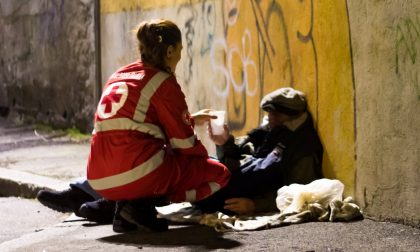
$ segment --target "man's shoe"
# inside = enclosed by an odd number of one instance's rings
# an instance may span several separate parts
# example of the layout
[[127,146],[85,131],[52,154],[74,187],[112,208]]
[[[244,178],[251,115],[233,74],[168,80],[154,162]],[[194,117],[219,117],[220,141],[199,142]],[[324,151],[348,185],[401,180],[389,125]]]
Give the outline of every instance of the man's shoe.
[[79,212],[80,216],[85,218],[90,221],[99,223],[103,224],[112,223],[115,211],[115,201],[112,201],[102,198],[95,201],[83,203],[79,209]]
[[37,195],[38,201],[44,205],[54,210],[61,212],[74,212],[78,216],[80,216],[79,211],[80,206],[86,202],[92,201],[95,199],[91,195],[76,187],[71,187],[68,189],[63,191],[57,192],[45,190],[40,190]]
[[157,218],[157,212],[155,208],[155,204],[150,204],[156,202],[148,200],[138,200],[134,201],[130,201],[122,202],[117,203],[117,208],[113,225],[113,230],[116,232],[123,232],[136,230],[151,231],[159,232],[168,230],[168,223],[166,219]]

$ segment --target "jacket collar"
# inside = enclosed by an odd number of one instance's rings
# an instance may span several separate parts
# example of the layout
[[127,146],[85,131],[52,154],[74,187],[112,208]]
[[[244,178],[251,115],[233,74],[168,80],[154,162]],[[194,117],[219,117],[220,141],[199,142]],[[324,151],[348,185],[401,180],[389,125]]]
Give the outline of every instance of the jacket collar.
[[295,131],[305,122],[308,117],[308,113],[306,112],[302,114],[302,115],[295,119],[290,121],[285,122],[283,125],[290,130],[294,132]]

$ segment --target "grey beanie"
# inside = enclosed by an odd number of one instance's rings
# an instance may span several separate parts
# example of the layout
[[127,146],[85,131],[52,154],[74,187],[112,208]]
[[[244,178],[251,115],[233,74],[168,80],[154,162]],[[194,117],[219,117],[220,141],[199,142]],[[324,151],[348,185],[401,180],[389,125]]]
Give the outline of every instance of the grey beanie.
[[294,89],[290,87],[284,87],[286,88],[281,88],[274,91],[266,95],[262,100],[260,105],[263,110],[274,110],[290,115],[295,115],[305,110],[307,106],[307,99],[304,93],[300,91]]

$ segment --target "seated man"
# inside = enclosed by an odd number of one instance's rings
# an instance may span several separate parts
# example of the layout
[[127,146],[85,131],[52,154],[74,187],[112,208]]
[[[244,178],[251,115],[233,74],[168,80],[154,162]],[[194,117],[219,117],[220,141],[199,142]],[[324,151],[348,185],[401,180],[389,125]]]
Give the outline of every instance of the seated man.
[[[224,134],[217,136],[211,134],[211,127],[209,131],[212,139],[216,143],[218,159],[228,167],[232,173],[231,178],[227,186],[206,199],[195,203],[203,212],[223,211],[228,214],[251,214],[255,212],[261,212],[278,211],[275,202],[277,190],[283,186],[293,183],[305,184],[322,177],[322,161],[323,149],[319,138],[313,125],[313,120],[307,108],[306,96],[301,92],[291,88],[281,88],[266,95],[261,102],[261,108],[268,113],[268,124],[262,126],[250,131],[243,141],[236,141],[225,126]],[[244,154],[248,155],[245,159]]]
[[[268,113],[268,123],[250,131],[244,139],[236,139],[230,134],[226,125],[224,134],[216,136],[209,129],[210,136],[216,145],[218,159],[232,171],[231,179],[225,187],[213,195],[194,204],[205,212],[222,211],[229,214],[249,214],[261,212],[277,211],[275,200],[278,188],[293,183],[305,184],[322,177],[322,161],[323,149],[313,124],[312,118],[307,108],[306,96],[301,92],[291,88],[281,88],[266,95],[261,102],[261,108]],[[40,191],[37,198],[42,204],[59,211],[65,209],[89,220],[101,223],[111,222],[115,207],[115,203],[95,196],[94,192],[85,181],[71,185],[70,189],[62,192]]]

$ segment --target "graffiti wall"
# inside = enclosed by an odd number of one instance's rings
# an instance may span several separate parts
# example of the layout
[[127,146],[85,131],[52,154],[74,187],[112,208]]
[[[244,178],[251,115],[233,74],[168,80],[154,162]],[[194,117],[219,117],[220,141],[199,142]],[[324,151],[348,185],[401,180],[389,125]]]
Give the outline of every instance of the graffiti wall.
[[[209,107],[228,111],[228,123],[234,134],[241,135],[260,124],[264,115],[259,106],[260,101],[265,94],[278,88],[289,86],[302,90],[307,94],[309,101],[309,108],[314,118],[325,148],[324,163],[324,172],[327,177],[338,178],[344,182],[347,194],[353,194],[355,161],[354,138],[354,96],[346,3],[344,0],[330,3],[309,0],[305,1],[276,0],[272,1],[227,0],[223,1],[163,1],[160,6],[152,6],[144,1],[121,1],[101,0],[102,77],[104,81],[120,66],[136,59],[138,55],[132,31],[141,20],[163,17],[175,21],[181,28],[183,35],[183,51],[181,65],[177,71],[177,77],[187,97],[187,101],[192,111]],[[214,146],[206,140],[205,130],[198,129],[208,149],[214,152]]]

